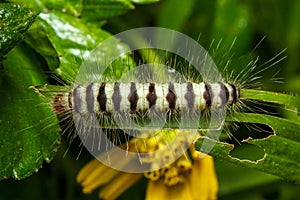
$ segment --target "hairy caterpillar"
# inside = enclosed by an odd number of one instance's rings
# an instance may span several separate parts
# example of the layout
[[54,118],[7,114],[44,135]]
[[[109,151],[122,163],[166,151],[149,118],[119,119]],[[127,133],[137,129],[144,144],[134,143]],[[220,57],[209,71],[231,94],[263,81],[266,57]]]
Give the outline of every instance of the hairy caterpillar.
[[[145,156],[143,152],[130,152],[128,138],[148,138],[158,133],[154,130],[169,129],[183,129],[186,136],[173,136],[169,139],[163,139],[167,145],[164,151],[171,152],[181,144],[183,139],[191,144],[200,132],[204,132],[207,136],[218,139],[224,123],[226,114],[226,108],[240,102],[241,97],[240,92],[242,86],[235,81],[231,83],[224,81],[214,62],[207,52],[196,42],[185,37],[181,33],[159,28],[144,28],[137,30],[115,35],[135,47],[122,51],[117,54],[103,54],[102,50],[117,40],[109,39],[100,44],[95,50],[93,55],[89,55],[84,61],[78,73],[73,87],[65,87],[61,90],[56,91],[48,87],[33,87],[38,92],[50,98],[52,108],[57,114],[62,116],[62,121],[72,119],[75,125],[76,131],[85,147],[102,162],[119,170],[131,172],[140,172],[150,170],[148,166],[141,167]],[[140,49],[158,49],[173,53],[184,59],[188,63],[183,70],[188,73],[181,73],[175,70],[176,66],[166,65],[156,57],[153,60],[150,50],[146,59],[148,63],[139,66],[128,72],[124,72],[121,78],[114,80],[107,80],[112,77],[104,75],[107,69],[113,68],[113,62],[131,52]],[[120,165],[117,160],[110,160],[112,154],[119,154],[137,161],[129,166]],[[181,156],[189,145],[184,145],[180,154],[176,153],[164,165],[169,164]],[[144,36],[146,41],[138,44],[131,44],[132,37],[140,38],[140,34]],[[124,136],[126,145],[120,148],[113,148],[118,144],[123,143],[121,136]],[[191,78],[184,75],[195,72],[196,76]],[[97,157],[101,152],[107,152],[106,156]],[[160,35],[160,39],[154,40],[152,35]],[[120,128],[124,135],[114,131]],[[255,61],[249,67],[255,66]],[[169,137],[161,134],[159,137]],[[205,149],[212,149],[211,145]],[[195,68],[194,72],[189,68]],[[114,136],[110,136],[112,130]]]
[[[100,83],[91,83],[86,86],[79,85],[73,90],[67,93],[60,93],[55,96],[52,104],[55,111],[60,114],[73,111],[75,115],[85,116],[92,115],[96,115],[101,118],[100,125],[103,128],[130,128],[134,128],[126,124],[127,119],[131,117],[139,118],[140,121],[144,121],[151,116],[161,114],[166,115],[181,111],[190,114],[213,108],[223,108],[227,105],[232,105],[239,100],[239,89],[235,85],[221,82],[215,83],[208,83],[204,82],[198,83],[189,82],[185,83],[180,83],[172,82],[161,84],[152,82],[148,83],[135,83],[137,82],[123,83],[119,82],[111,83],[102,82]],[[113,121],[116,119],[123,121],[125,125],[120,127],[114,126]],[[187,129],[190,127],[184,127]]]

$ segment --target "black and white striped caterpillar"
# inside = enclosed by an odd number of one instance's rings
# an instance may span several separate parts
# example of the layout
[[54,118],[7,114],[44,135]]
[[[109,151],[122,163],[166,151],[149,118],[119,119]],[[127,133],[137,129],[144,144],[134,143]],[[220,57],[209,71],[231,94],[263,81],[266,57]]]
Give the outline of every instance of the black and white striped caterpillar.
[[[174,126],[174,121],[180,123],[180,118],[185,117],[185,121],[200,120],[195,117],[195,113],[199,113],[206,110],[215,109],[223,109],[236,103],[240,98],[240,88],[232,84],[220,82],[214,83],[201,82],[199,83],[190,82],[182,83],[171,82],[167,83],[156,83],[152,82],[148,83],[129,82],[129,83],[116,82],[112,83],[104,82],[92,83],[86,86],[77,85],[73,90],[63,93],[59,93],[53,98],[52,107],[57,114],[73,113],[78,118],[91,118],[91,116],[97,117],[102,128],[142,129],[143,123],[158,120],[158,123],[165,128],[179,128],[177,123]],[[187,124],[181,123],[180,128],[185,129],[194,128]],[[147,126],[146,129],[155,128],[155,124],[151,127]],[[172,123],[167,122],[172,121]]]
[[[116,53],[102,53],[108,46],[115,45],[116,41],[113,37],[102,42],[82,64],[77,74],[73,88],[68,88],[64,91],[60,91],[51,96],[53,109],[56,113],[71,116],[77,121],[83,122],[79,126],[98,126],[102,128],[123,129],[159,129],[163,128],[198,129],[208,129],[198,120],[209,111],[218,112],[221,119],[213,129],[221,128],[225,115],[219,110],[224,110],[238,102],[240,98],[240,86],[223,81],[219,70],[210,56],[197,42],[178,32],[160,28],[147,28],[128,30],[115,36],[122,39],[132,45],[131,49],[116,49]],[[126,72],[125,68],[130,62],[124,64],[124,69],[120,68],[122,77],[117,78],[109,75],[107,80],[104,74],[108,68],[114,68],[113,62],[124,57],[124,55],[133,53],[139,49],[147,49],[148,53],[142,56],[148,64],[142,64]],[[167,60],[172,56],[183,60],[182,73],[176,71],[177,62],[167,64],[161,61],[157,54],[165,55]],[[134,35],[138,35],[145,39],[146,43],[131,44]],[[156,34],[164,37],[154,38]],[[44,93],[37,88],[38,93]]]
[[67,93],[60,93],[56,95],[53,101],[53,109],[58,113],[66,112],[71,110],[79,114],[101,114],[126,112],[130,113],[141,112],[161,111],[184,110],[190,111],[197,110],[201,111],[206,109],[219,107],[220,108],[224,107],[227,105],[232,105],[238,101],[240,97],[240,89],[235,86],[236,85],[221,82],[215,83],[207,83],[203,82],[199,83],[194,83],[190,82],[186,83],[172,83],[172,82],[164,84],[146,83],[135,83],[137,82],[123,83],[118,82],[112,83],[103,83],[92,83],[87,86],[82,86],[78,85],[74,90]]

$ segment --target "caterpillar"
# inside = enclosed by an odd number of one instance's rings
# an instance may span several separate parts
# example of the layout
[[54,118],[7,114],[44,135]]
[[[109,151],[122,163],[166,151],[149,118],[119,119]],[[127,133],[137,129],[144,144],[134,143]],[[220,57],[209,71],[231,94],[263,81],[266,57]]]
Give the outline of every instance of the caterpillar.
[[[184,153],[184,149],[190,148],[186,143],[191,144],[195,139],[201,130],[207,132],[217,130],[219,135],[223,126],[226,108],[232,106],[238,103],[240,99],[240,87],[234,84],[222,82],[194,82],[187,80],[184,81],[184,77],[178,78],[179,74],[174,75],[174,70],[167,67],[161,67],[158,74],[165,70],[167,74],[171,74],[169,80],[165,83],[161,83],[157,80],[148,78],[146,80],[138,81],[134,79],[135,74],[143,72],[146,77],[150,76],[151,67],[144,65],[137,67],[129,73],[131,77],[134,81],[130,82],[119,81],[115,82],[102,81],[94,82],[87,84],[77,84],[71,88],[67,87],[63,90],[58,92],[54,92],[50,103],[56,114],[62,116],[63,120],[73,119],[77,132],[84,146],[96,157],[102,162],[119,170],[131,172],[136,171],[142,172],[150,170],[149,166],[141,168],[140,163],[146,163],[145,158],[149,155],[143,155],[142,150],[138,149],[138,154],[133,153],[133,157],[139,156],[144,158],[139,158],[137,163],[133,164],[130,168],[118,166],[117,161],[111,161],[112,154],[128,155],[131,148],[125,149],[119,148],[115,149],[116,145],[124,143],[120,139],[125,134],[134,138],[144,138],[146,144],[149,137],[153,136],[157,138],[169,136],[155,136],[159,130],[174,129],[176,130],[181,129],[184,136],[180,135],[164,140],[168,140],[168,148],[164,148],[157,153],[169,155],[175,149],[181,149],[164,164],[158,165],[161,167],[171,163]],[[33,87],[38,93],[43,94],[47,91],[48,86],[41,87]],[[107,156],[101,158],[97,157],[102,152],[109,152]],[[125,138],[125,143],[129,142],[129,138]],[[112,132],[113,134],[112,138],[108,135]],[[116,132],[121,129],[124,133]],[[146,145],[146,150],[150,145]],[[131,141],[128,146],[132,145]],[[51,95],[53,93],[50,88]]]
[[112,83],[92,83],[85,87],[79,85],[72,91],[68,93],[56,95],[53,102],[53,108],[56,112],[61,113],[72,110],[79,114],[96,113],[100,113],[101,114],[126,112],[131,113],[153,111],[156,109],[159,111],[186,110],[201,110],[208,109],[212,107],[224,107],[227,105],[231,105],[239,99],[239,89],[235,85],[220,82],[216,83],[194,83],[190,82],[186,83],[179,83],[157,84],[153,83],[143,84],[133,82],[129,83],[122,83],[118,82]]
[[[155,71],[156,64],[150,65],[141,65],[136,67],[118,81],[112,82],[101,80],[85,84],[77,84],[71,88],[67,88],[63,91],[54,94],[51,98],[51,105],[56,114],[68,117],[72,116],[77,125],[77,130],[85,135],[86,130],[92,127],[96,128],[115,129],[145,131],[149,130],[172,129],[181,129],[202,131],[215,130],[221,130],[224,122],[226,108],[238,103],[240,98],[240,87],[237,85],[220,81],[211,83],[206,81],[196,82],[189,80],[172,68],[160,65]],[[167,80],[156,80],[157,75],[163,73],[169,76]],[[47,85],[43,88],[37,87],[33,87],[37,92],[43,94],[47,89]],[[123,81],[123,79],[128,79],[134,81]],[[135,78],[139,76],[143,78]]]
[[[103,54],[102,49],[116,42],[115,38],[106,40],[99,45],[92,54],[85,58],[78,73],[73,86],[66,86],[61,89],[55,89],[47,85],[43,87],[33,86],[37,93],[44,95],[51,100],[50,104],[55,113],[60,116],[61,121],[73,121],[77,133],[74,137],[78,134],[83,144],[92,155],[105,164],[119,170],[130,172],[139,172],[150,171],[149,166],[143,166],[143,158],[150,156],[149,151],[146,156],[143,151],[131,152],[134,148],[129,140],[131,138],[145,138],[144,145],[147,150],[146,140],[156,135],[157,131],[168,129],[175,130],[182,129],[185,136],[167,136],[160,133],[159,138],[166,137],[163,142],[167,144],[162,153],[168,155],[176,149],[182,149],[179,154],[175,153],[166,163],[158,165],[162,167],[169,164],[181,156],[189,146],[199,134],[204,132],[208,136],[218,139],[225,122],[226,110],[231,107],[239,106],[243,98],[241,94],[242,84],[238,84],[236,80],[229,82],[222,78],[214,62],[207,52],[195,41],[185,37],[181,33],[159,28],[153,33],[153,28],[143,28],[138,30],[132,30],[124,32],[115,36],[124,40],[130,45],[132,40],[127,40],[123,38],[137,36],[136,31],[140,34],[151,33],[163,36],[156,41],[148,34],[144,35],[148,42],[140,44],[129,49],[122,50],[115,54]],[[146,53],[148,63],[139,65],[129,71],[124,70],[121,77],[111,80],[111,76],[106,76],[106,71],[113,71],[115,61],[139,49],[147,49],[151,53]],[[167,64],[157,58],[152,59],[152,49],[158,49],[178,55],[185,60],[182,71],[176,71],[176,64],[169,63]],[[112,154],[119,154],[131,159],[129,166],[125,166],[116,160],[110,160]],[[249,63],[250,70],[240,76],[245,78],[256,62]],[[180,44],[177,40],[185,40],[184,45]],[[115,148],[118,144],[127,144],[119,148]],[[97,156],[106,151],[106,156]],[[191,73],[195,73],[194,77],[189,77]],[[211,145],[205,149],[212,149]]]
[[109,119],[101,121],[101,127],[108,129],[110,125],[104,123],[103,121],[113,121],[113,118],[122,118],[121,121],[125,121],[129,116],[139,116],[140,120],[146,120],[151,114],[179,112],[193,113],[207,109],[214,108],[223,108],[227,105],[232,105],[238,101],[240,97],[239,89],[235,85],[221,82],[215,83],[204,83],[206,82],[196,83],[191,82],[183,83],[173,83],[173,82],[162,84],[129,82],[131,83],[122,83],[118,82],[112,83],[100,82],[102,83],[92,83],[87,86],[82,86],[78,85],[74,90],[67,93],[60,93],[55,96],[52,104],[54,110],[60,114],[67,112],[74,112],[74,114],[83,116],[88,115],[97,115],[103,118],[107,117]]

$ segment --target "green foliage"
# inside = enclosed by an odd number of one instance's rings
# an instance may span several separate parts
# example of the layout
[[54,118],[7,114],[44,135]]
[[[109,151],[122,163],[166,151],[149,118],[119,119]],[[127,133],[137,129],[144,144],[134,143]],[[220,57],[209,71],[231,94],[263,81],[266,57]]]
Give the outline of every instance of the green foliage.
[[[54,113],[50,109],[50,103],[40,99],[36,94],[29,90],[29,86],[36,85],[42,86],[47,82],[47,78],[44,73],[43,58],[50,71],[64,80],[73,82],[82,60],[82,53],[89,54],[102,41],[111,35],[107,32],[97,28],[94,24],[88,24],[84,21],[60,12],[54,11],[48,14],[40,14],[31,28],[26,34],[26,42],[16,47],[7,55],[7,59],[2,63],[3,69],[1,76],[1,89],[4,98],[1,99],[1,145],[1,149],[0,178],[6,178],[13,177],[16,179],[22,179],[30,175],[41,167],[43,160],[50,162],[53,157],[53,151],[57,151],[58,145],[60,139],[59,132],[59,125]],[[3,57],[8,51],[7,46],[11,45],[10,49],[17,45],[23,37],[21,34],[27,30],[32,23],[34,18],[22,18],[25,12],[34,13],[27,8],[22,8],[17,4],[3,3],[3,12],[8,16],[13,15],[14,18],[3,18],[5,31],[3,41],[6,41],[5,37],[15,39],[7,43],[3,43]],[[116,42],[100,51],[104,54],[111,54],[111,51],[121,50],[128,47],[116,40]],[[126,63],[130,66],[130,58],[125,56]],[[19,32],[14,31],[14,27],[21,27]],[[118,66],[125,67],[120,60]],[[19,12],[13,8],[24,9]],[[40,57],[36,56],[33,50],[38,53]],[[15,13],[21,13],[17,16]],[[41,102],[46,102],[41,105]]]
[[[300,6],[299,1],[292,0],[287,3],[279,0],[273,1],[256,0],[252,1],[229,0],[201,1],[191,0],[185,1],[167,0],[151,5],[158,0],[105,0],[101,1],[89,0],[75,0],[71,1],[47,0],[16,0],[15,3],[0,3],[0,95],[0,179],[12,177],[16,179],[23,179],[41,168],[43,160],[50,162],[60,145],[59,124],[49,106],[49,102],[27,88],[33,85],[43,85],[48,82],[49,77],[46,72],[54,73],[66,82],[72,81],[82,61],[83,54],[89,54],[96,45],[115,33],[141,26],[159,26],[178,30],[196,39],[208,49],[212,40],[222,40],[223,46],[229,46],[236,37],[238,39],[232,50],[233,54],[226,61],[226,52],[221,57],[220,65],[225,66],[229,59],[234,60],[251,51],[261,38],[266,35],[268,39],[249,56],[260,55],[262,61],[266,61],[282,49],[287,47],[288,60],[260,74],[268,79],[281,68],[280,76],[286,77],[285,84],[277,85],[275,89],[273,83],[263,81],[264,89],[272,91],[285,91],[299,93],[299,63],[298,54],[300,46],[299,12]],[[244,142],[249,145],[233,145],[227,142],[213,141],[203,137],[195,144],[199,150],[204,139],[216,143],[215,147],[210,153],[217,158],[216,166],[219,178],[220,190],[220,198],[227,199],[252,197],[259,200],[266,193],[258,188],[276,189],[280,194],[270,198],[286,199],[295,197],[299,190],[292,184],[283,182],[277,176],[289,181],[300,182],[299,138],[300,122],[297,112],[299,108],[299,99],[292,95],[256,90],[243,90],[242,97],[280,105],[285,109],[280,109],[281,118],[266,114],[254,114],[239,113],[227,118],[228,122],[252,123],[267,125],[274,131],[272,137],[256,139],[248,139]],[[75,162],[75,158],[67,154],[67,159],[55,161],[54,168],[47,169],[23,182],[27,187],[18,186],[12,181],[2,181],[0,197],[39,198],[47,196],[52,199],[63,198],[74,199],[80,197],[73,191],[76,172],[87,160]],[[246,153],[255,151],[249,150],[251,145],[263,150],[263,154],[258,153],[258,160],[237,158],[231,152],[245,146]],[[52,183],[48,192],[32,194],[27,188],[33,184],[37,187],[48,178],[47,173],[53,173]],[[229,67],[241,72],[244,62],[231,62]],[[104,55],[116,50],[115,46],[110,46],[103,50]],[[19,188],[22,193],[11,195],[8,191],[14,191]],[[125,57],[126,61],[130,60],[129,69],[134,64],[130,57]],[[65,181],[67,186],[57,184],[61,178]],[[126,44],[116,41],[116,45],[127,48]],[[62,197],[58,192],[62,189],[68,192]],[[123,61],[115,64],[122,70]],[[138,186],[132,194],[140,194]],[[2,193],[2,188],[8,188],[6,193]],[[272,176],[261,173],[256,170],[269,174],[277,175]],[[238,166],[252,168],[246,170]]]
[[10,50],[24,39],[24,34],[32,24],[34,22],[36,15],[30,10],[17,4],[9,3],[1,3],[0,6],[0,62],[4,59],[4,55],[6,55]]
[[[53,117],[51,121],[46,119],[53,114],[50,108],[39,106],[43,102],[46,104],[45,100],[41,99],[33,93],[28,92],[28,86],[37,84],[40,85],[46,83],[46,78],[44,74],[43,69],[37,59],[32,50],[28,49],[28,45],[21,44],[10,52],[3,64],[4,69],[1,73],[1,99],[0,103],[1,107],[0,117],[1,121],[1,128],[0,133],[1,137],[0,144],[0,154],[1,158],[0,167],[0,178],[7,178],[11,176],[17,179],[21,179],[30,175],[41,167],[43,160],[49,162],[52,160],[54,151],[56,151],[60,142],[58,121]],[[49,124],[54,125],[49,129]]]
[[[254,144],[263,150],[263,156],[257,160],[243,159],[237,158],[231,155],[230,152],[234,147],[233,145],[223,142],[217,141],[207,138],[201,138],[195,143],[195,147],[197,150],[205,152],[205,149],[201,149],[204,140],[211,142],[212,144],[216,143],[213,150],[208,153],[216,158],[225,160],[239,165],[246,166],[268,173],[276,175],[292,181],[299,182],[300,180],[300,162],[298,154],[300,150],[300,146],[299,144],[300,138],[298,133],[300,128],[300,124],[284,119],[277,117],[261,114],[240,113],[236,113],[228,118],[227,121],[248,123],[263,124],[270,126],[274,132],[273,135],[262,139],[253,139],[250,137],[242,142],[245,143]],[[249,151],[245,153],[249,154]]]
[[[26,45],[22,43],[10,52],[2,63],[0,88],[2,98],[0,102],[1,108],[0,116],[1,126],[0,133],[1,137],[0,144],[0,154],[1,158],[0,167],[0,178],[7,178],[11,176],[17,179],[21,179],[30,175],[41,167],[43,160],[50,162],[53,157],[53,151],[57,151],[59,140],[59,128],[57,120],[51,121],[44,121],[51,113],[50,108],[40,109],[37,104],[43,102],[40,98],[33,94],[28,92],[28,86],[32,84],[44,84],[46,80],[41,63],[37,62],[37,59],[33,51]],[[24,33],[34,21],[35,17],[29,9],[10,3],[2,3],[0,7],[2,15],[1,19],[3,23],[1,33],[1,57],[5,56],[8,51],[21,42]],[[47,129],[47,123],[55,123],[51,129]]]

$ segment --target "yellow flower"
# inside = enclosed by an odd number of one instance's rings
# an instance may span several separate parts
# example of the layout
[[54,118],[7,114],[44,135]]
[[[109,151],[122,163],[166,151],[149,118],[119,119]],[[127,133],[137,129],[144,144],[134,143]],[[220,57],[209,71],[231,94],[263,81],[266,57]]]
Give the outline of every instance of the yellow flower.
[[209,156],[196,151],[190,141],[188,131],[169,130],[167,131],[159,131],[153,136],[145,138],[135,138],[129,141],[128,145],[121,147],[131,152],[142,153],[147,153],[139,159],[142,164],[148,163],[150,166],[150,170],[144,173],[129,173],[116,170],[109,167],[103,164],[96,159],[91,161],[81,169],[77,177],[77,181],[83,188],[83,193],[89,194],[98,187],[102,187],[99,193],[99,198],[104,199],[115,199],[140,179],[144,176],[149,179],[146,195],[146,199],[152,200],[167,199],[183,199],[204,200],[217,199],[218,185],[217,179],[214,168],[213,158]]

